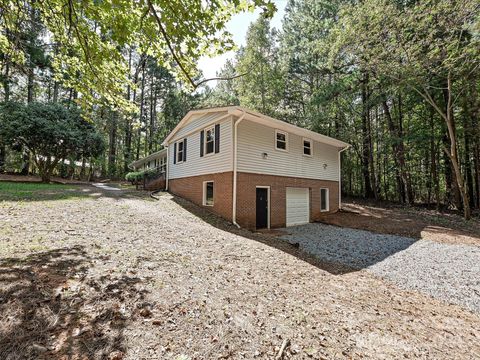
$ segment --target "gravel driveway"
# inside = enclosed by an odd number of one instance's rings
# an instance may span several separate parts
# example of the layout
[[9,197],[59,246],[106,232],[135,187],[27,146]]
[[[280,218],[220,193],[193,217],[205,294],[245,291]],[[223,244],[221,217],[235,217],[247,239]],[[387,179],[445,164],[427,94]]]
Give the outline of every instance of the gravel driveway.
[[[146,193],[131,191],[112,191],[90,186],[59,191],[65,196],[49,195],[21,202],[0,199],[0,359],[20,360],[35,359],[210,360],[275,359],[284,345],[283,360],[324,359],[480,359],[480,315],[461,306],[451,305],[419,292],[402,289],[368,271],[350,271],[346,266],[319,260],[271,234],[259,234],[240,229],[188,202],[164,193],[155,201]],[[335,232],[325,238],[336,244],[337,250],[331,252],[329,257],[349,257],[351,242],[335,240],[333,235],[340,229],[324,227]],[[357,267],[374,266],[372,246],[365,246],[363,260],[358,260]],[[395,252],[399,255],[415,246],[410,239],[398,242]],[[314,224],[296,231],[313,230],[310,240],[300,235],[309,244],[322,229]],[[392,261],[395,255],[377,251],[381,260]],[[355,231],[350,239],[356,239],[359,232]],[[333,245],[324,244],[326,250]]]
[[467,307],[472,311],[480,313],[480,247],[467,245],[452,245],[391,235],[376,234],[371,232],[315,223],[285,229],[290,234],[281,237],[291,243],[298,243],[301,249],[323,260],[330,261],[358,269],[366,269],[374,274],[391,281],[402,288],[421,291],[437,299]]

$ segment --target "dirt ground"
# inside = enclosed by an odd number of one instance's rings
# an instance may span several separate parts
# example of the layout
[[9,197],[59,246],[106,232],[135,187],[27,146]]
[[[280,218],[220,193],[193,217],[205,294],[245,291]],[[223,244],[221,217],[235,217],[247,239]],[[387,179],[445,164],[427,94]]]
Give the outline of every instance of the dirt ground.
[[272,235],[239,230],[183,200],[163,194],[158,201],[131,191],[108,191],[80,185],[77,191],[88,196],[47,200],[14,202],[0,201],[0,359],[275,359],[342,359],[377,358],[480,359],[480,316],[456,305],[449,305],[413,291],[405,291],[363,270],[318,261]]
[[345,199],[341,212],[324,216],[321,222],[339,226],[366,230],[379,233],[405,236],[417,239],[423,239],[445,243],[456,244],[480,245],[480,219],[476,217],[469,221],[464,220],[461,216],[453,212],[441,213],[435,210],[416,207],[406,207],[384,203],[378,203],[357,199]]

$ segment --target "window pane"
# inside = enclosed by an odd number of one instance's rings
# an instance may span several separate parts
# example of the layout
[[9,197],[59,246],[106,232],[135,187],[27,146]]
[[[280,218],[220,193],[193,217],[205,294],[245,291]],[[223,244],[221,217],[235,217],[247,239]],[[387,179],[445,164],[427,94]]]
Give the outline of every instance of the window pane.
[[183,145],[184,145],[183,141],[182,141],[178,143],[178,151],[183,151]]
[[285,134],[283,133],[277,133],[277,140],[284,141],[286,140]]
[[212,130],[207,130],[206,135],[206,140],[207,142],[212,141],[213,141],[214,137],[214,129],[210,129]]
[[278,140],[277,141],[277,148],[280,149],[286,150],[286,142]]
[[325,189],[321,189],[321,210],[327,210],[327,190]]
[[206,185],[206,205],[213,205],[213,189],[214,183],[212,182],[207,182]]
[[214,148],[215,132],[213,127],[212,129],[206,130],[206,134],[205,151],[206,154],[209,154],[214,152]]
[[206,152],[207,154],[212,153],[213,153],[214,149],[214,142],[212,141],[210,141],[206,143]]
[[183,160],[183,151],[179,151],[178,153],[178,157],[177,161],[180,162],[184,161]]
[[304,141],[304,154],[309,155],[311,155],[311,143],[308,141]]

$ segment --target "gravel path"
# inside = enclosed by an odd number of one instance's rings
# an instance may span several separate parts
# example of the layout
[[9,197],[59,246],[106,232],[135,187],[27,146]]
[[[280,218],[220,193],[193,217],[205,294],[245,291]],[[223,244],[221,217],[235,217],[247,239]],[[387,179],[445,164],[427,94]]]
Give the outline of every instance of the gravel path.
[[[275,359],[282,344],[286,344],[283,360],[326,359],[480,359],[480,316],[464,307],[445,303],[417,291],[405,290],[367,271],[348,271],[344,265],[320,261],[273,235],[252,233],[234,226],[188,202],[164,193],[155,201],[145,192],[111,191],[90,187],[78,187],[77,193],[84,196],[71,196],[71,190],[64,192],[67,196],[18,202],[0,199],[0,359],[20,360],[35,359],[210,360]],[[365,265],[372,265],[366,248]],[[407,243],[399,242],[398,249],[409,248]],[[348,242],[341,251],[348,254]]]
[[350,266],[356,269],[365,268],[376,275],[389,280],[403,288],[411,290],[418,290],[438,299],[463,306],[474,312],[480,313],[480,247],[465,245],[452,245],[391,235],[378,234],[366,231],[339,227],[317,223],[294,227],[287,229],[289,235],[281,236],[291,243],[298,243],[301,249],[321,259]]

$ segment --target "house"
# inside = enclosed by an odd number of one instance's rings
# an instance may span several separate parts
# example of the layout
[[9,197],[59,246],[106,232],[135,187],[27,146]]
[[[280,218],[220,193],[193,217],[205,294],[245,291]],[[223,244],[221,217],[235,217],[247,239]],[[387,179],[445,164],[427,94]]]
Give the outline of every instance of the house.
[[129,167],[135,171],[145,170],[150,169],[159,169],[166,172],[167,153],[167,149],[163,149],[138,160],[133,162],[129,164]]
[[206,208],[239,226],[251,229],[283,227],[307,223],[318,219],[322,213],[335,212],[340,208],[340,153],[349,147],[346,143],[237,106],[190,111],[167,137],[162,144],[167,148],[167,188],[170,192]]
[[129,164],[129,168],[133,169],[135,171],[142,171],[151,170],[143,174],[143,180],[142,184],[137,184],[137,187],[142,186],[146,190],[158,190],[166,188],[166,181],[167,155],[167,149],[163,149],[145,157],[133,162]]

